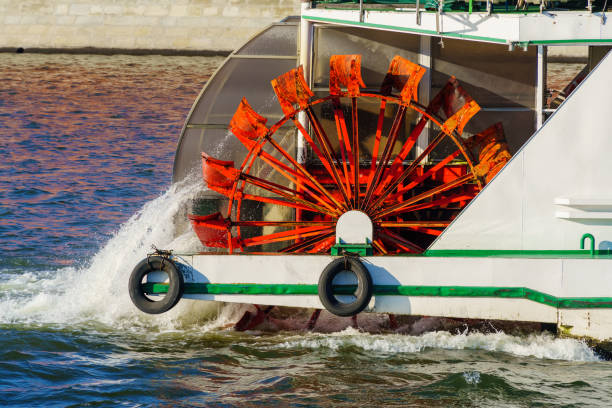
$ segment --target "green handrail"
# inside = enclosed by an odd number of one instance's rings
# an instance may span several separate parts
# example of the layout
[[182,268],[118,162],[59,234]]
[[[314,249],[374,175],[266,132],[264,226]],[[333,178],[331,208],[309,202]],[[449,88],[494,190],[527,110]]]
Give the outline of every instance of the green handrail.
[[590,248],[590,252],[592,256],[595,255],[595,239],[593,235],[589,233],[586,233],[581,237],[580,246],[581,249],[585,249],[585,240],[590,237],[590,244],[591,242]]

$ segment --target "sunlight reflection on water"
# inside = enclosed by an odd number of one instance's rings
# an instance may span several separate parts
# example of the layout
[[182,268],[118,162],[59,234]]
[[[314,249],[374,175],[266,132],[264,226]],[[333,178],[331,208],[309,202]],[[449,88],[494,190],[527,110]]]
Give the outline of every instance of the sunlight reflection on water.
[[106,56],[76,55],[0,54],[0,215],[0,242],[3,250],[31,255],[33,248],[43,257],[56,259],[57,264],[64,264],[75,257],[87,258],[109,237],[113,230],[145,202],[159,195],[170,183],[171,169],[176,143],[184,120],[192,104],[203,85],[223,59],[216,57]]

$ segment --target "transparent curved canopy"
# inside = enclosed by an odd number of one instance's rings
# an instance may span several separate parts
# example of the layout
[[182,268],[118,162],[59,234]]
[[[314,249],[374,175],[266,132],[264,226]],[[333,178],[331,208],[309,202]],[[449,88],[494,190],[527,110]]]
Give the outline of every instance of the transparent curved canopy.
[[228,135],[229,122],[242,98],[246,97],[254,108],[272,123],[281,118],[282,112],[276,100],[270,81],[285,72],[295,67],[297,63],[297,41],[299,26],[299,18],[290,17],[280,22],[273,24],[256,35],[244,45],[228,57],[207,83],[196,101],[187,119],[177,146],[173,172],[173,183],[183,179],[192,172],[199,172],[201,164],[201,152],[205,151],[221,159],[234,161],[240,163],[247,151],[236,139]]

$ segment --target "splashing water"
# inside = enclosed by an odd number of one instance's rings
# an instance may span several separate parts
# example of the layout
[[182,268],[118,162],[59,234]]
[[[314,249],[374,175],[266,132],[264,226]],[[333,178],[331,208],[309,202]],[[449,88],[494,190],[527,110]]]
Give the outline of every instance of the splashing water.
[[0,299],[0,323],[27,323],[63,325],[93,321],[112,327],[129,328],[156,327],[160,329],[174,329],[192,320],[194,313],[207,315],[209,309],[214,310],[205,302],[181,302],[181,306],[161,316],[148,316],[138,311],[132,304],[127,291],[127,282],[132,268],[151,251],[151,245],[183,251],[192,251],[198,249],[200,244],[191,229],[175,238],[174,219],[177,214],[204,186],[193,177],[172,187],[158,198],[149,202],[128,220],[93,258],[88,266],[81,268],[70,267],[42,274],[27,273],[15,276],[4,283],[4,290]]
[[467,384],[475,385],[481,382],[480,373],[477,371],[468,371],[470,372],[465,372],[464,371],[463,376]]

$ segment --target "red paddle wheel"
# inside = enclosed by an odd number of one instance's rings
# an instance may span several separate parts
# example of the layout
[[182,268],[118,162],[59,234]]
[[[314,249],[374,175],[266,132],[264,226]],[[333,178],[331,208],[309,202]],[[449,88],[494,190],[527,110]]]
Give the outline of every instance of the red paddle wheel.
[[[203,177],[209,188],[228,198],[227,212],[203,216],[189,215],[196,233],[205,246],[244,252],[272,248],[275,252],[298,253],[327,253],[336,242],[335,231],[336,222],[341,215],[354,209],[368,215],[374,226],[372,246],[375,254],[420,253],[431,243],[510,158],[501,125],[497,124],[470,138],[463,138],[464,126],[481,109],[452,76],[427,107],[416,102],[418,85],[425,72],[424,68],[398,56],[393,59],[379,92],[365,92],[360,70],[362,58],[358,55],[334,55],[330,60],[329,95],[317,99],[305,81],[301,66],[271,81],[285,116],[270,127],[266,126],[267,119],[256,113],[243,98],[230,123],[230,130],[249,151],[238,168],[231,162],[218,160],[203,152]],[[288,126],[296,130],[292,134],[302,138],[311,153],[309,160],[297,160],[295,152],[285,147]],[[379,107],[374,132],[373,120],[365,126],[360,106]],[[257,215],[250,211],[257,203],[285,211],[270,211],[265,215]],[[431,136],[426,146],[418,139],[427,127]],[[336,127],[325,126],[321,117],[325,112]],[[273,219],[281,213],[285,219]]]

